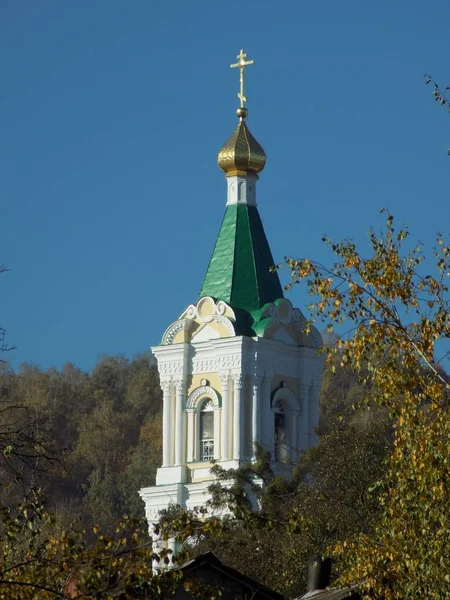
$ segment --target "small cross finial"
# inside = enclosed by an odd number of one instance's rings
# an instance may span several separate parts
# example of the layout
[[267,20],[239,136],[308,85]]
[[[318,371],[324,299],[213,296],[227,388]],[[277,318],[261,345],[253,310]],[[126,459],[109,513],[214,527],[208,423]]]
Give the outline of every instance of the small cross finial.
[[231,68],[240,68],[240,90],[237,95],[241,102],[240,106],[243,108],[247,99],[244,94],[244,71],[245,67],[254,64],[254,60],[245,60],[247,55],[242,48],[237,56],[238,62],[230,65]]

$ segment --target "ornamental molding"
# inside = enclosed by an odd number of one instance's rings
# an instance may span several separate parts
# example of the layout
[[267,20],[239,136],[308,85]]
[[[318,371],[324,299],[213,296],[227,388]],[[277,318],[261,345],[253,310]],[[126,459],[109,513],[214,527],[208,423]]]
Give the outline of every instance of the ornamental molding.
[[167,328],[162,337],[161,344],[164,346],[172,344],[175,337],[180,331],[185,330],[189,330],[193,324],[191,320],[187,319],[180,319],[173,323]]
[[231,369],[240,368],[242,365],[242,354],[236,354],[234,355],[228,355],[219,357],[219,369]]
[[213,316],[213,321],[219,324],[224,326],[229,331],[231,337],[236,335],[234,326],[229,318],[222,316]]
[[165,362],[163,363],[158,363],[158,369],[160,376],[179,375],[183,374],[183,362]]
[[193,358],[192,362],[191,373],[195,374],[212,372],[216,372],[220,370],[235,369],[241,368],[242,364],[242,357],[240,353],[235,355],[217,356],[206,358]]
[[212,357],[210,358],[197,358],[199,359],[194,358],[192,362],[192,374],[210,373],[218,371],[218,361],[217,357]]
[[192,391],[187,400],[186,405],[186,409],[198,409],[199,405],[199,401],[205,396],[206,396],[211,400],[213,408],[220,408],[220,398],[218,393],[212,387],[208,386],[200,386]]
[[278,375],[282,375],[294,377],[299,377],[301,372],[301,365],[297,360],[296,362],[279,360],[274,359],[270,361],[271,369],[272,373]]

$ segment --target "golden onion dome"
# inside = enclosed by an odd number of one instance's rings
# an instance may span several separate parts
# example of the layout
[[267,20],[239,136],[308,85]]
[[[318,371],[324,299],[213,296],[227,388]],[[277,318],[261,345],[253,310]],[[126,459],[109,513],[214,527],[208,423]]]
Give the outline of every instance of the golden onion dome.
[[229,139],[222,147],[218,155],[218,166],[225,172],[227,176],[252,173],[258,173],[263,170],[266,160],[266,156],[263,149],[250,132],[245,122],[245,119],[248,113],[246,107],[241,107],[236,111],[240,119],[237,127]]

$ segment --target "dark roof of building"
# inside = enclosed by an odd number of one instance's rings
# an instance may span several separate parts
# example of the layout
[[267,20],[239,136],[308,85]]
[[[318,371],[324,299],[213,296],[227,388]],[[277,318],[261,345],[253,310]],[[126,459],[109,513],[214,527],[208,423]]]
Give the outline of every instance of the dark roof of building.
[[225,564],[211,552],[207,552],[177,567],[177,569],[182,571],[187,574],[191,571],[193,571],[199,567],[208,566],[226,575],[226,576],[251,589],[252,593],[257,593],[271,600],[286,600],[285,596],[241,573],[235,569]]
[[304,594],[295,600],[351,600],[349,599],[355,600],[359,598],[359,595],[355,587],[349,587],[341,589],[333,589],[317,590]]

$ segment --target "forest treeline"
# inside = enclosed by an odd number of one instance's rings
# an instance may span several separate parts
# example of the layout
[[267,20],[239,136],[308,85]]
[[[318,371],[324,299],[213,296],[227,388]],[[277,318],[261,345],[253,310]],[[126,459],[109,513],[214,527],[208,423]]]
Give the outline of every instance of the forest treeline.
[[[98,523],[104,531],[110,530],[123,515],[143,516],[143,503],[138,494],[140,487],[154,485],[156,472],[162,460],[162,398],[157,370],[148,355],[140,355],[131,360],[118,356],[103,356],[89,374],[66,362],[60,371],[53,368],[42,370],[36,365],[22,364],[16,372],[5,370],[2,379],[8,420],[15,432],[23,425],[35,439],[24,438],[24,457],[15,455],[6,460],[2,475],[3,481],[20,473],[21,485],[2,486],[0,504],[20,502],[23,488],[41,487],[48,507],[64,527],[77,518],[86,523]],[[372,413],[362,401],[367,391],[349,370],[340,369],[334,376],[325,368],[320,399],[320,445],[303,459],[297,475],[287,489],[276,483],[271,489],[277,508],[284,497],[285,512],[292,508],[293,497],[313,525],[314,533],[309,532],[310,543],[305,544],[305,536],[291,538],[304,547],[300,562],[306,564],[308,552],[324,549],[330,542],[343,536],[349,528],[364,529],[374,508],[366,498],[367,489],[380,475],[380,469],[388,448],[389,435],[381,412]],[[268,553],[271,545],[254,532],[248,535],[232,531],[233,545],[226,534],[206,544],[230,564],[263,581],[267,579],[267,561],[246,560],[238,550],[240,537],[244,548],[258,547]],[[35,459],[27,457],[30,448],[36,448],[36,440],[42,448]],[[322,485],[314,489],[302,483],[312,477]],[[298,585],[304,574],[300,574],[283,589],[288,590],[292,584]],[[272,564],[280,566],[281,555]],[[321,502],[314,496],[322,493]]]
[[[48,506],[65,525],[78,517],[88,523],[97,523],[107,530],[122,516],[143,514],[143,504],[137,492],[141,487],[154,484],[157,467],[161,464],[162,440],[162,398],[157,371],[146,354],[129,360],[121,356],[102,357],[89,374],[67,362],[60,371],[53,368],[42,370],[36,365],[22,364],[16,373],[5,367],[1,376],[2,402],[1,420],[2,434],[9,430],[14,438],[14,453],[8,456],[8,447],[3,448],[1,468],[2,483],[9,480],[10,485],[2,485],[0,503],[10,505],[21,500],[23,493],[34,487],[42,488]],[[12,485],[14,479],[20,480],[20,485]]]

